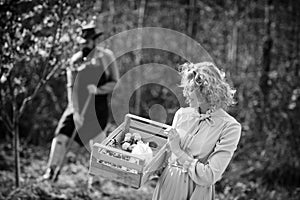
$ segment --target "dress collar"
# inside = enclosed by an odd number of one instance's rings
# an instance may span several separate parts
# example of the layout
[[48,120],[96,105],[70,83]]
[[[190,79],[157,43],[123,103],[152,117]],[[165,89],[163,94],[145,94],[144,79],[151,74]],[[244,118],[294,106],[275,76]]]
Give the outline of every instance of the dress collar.
[[199,121],[200,124],[203,121],[205,121],[208,125],[213,126],[215,123],[213,119],[212,120],[212,116],[211,114],[213,113],[207,112],[204,114],[200,114],[197,109],[193,108],[191,108],[191,115],[193,118],[197,118]]
[[207,122],[210,126],[212,126],[216,123],[215,122],[214,118],[217,117],[222,117],[226,116],[226,112],[221,108],[217,109],[214,111],[210,113],[200,114],[197,109],[193,108],[189,108],[191,109],[191,116],[197,118],[199,118],[199,124],[202,120],[203,121]]

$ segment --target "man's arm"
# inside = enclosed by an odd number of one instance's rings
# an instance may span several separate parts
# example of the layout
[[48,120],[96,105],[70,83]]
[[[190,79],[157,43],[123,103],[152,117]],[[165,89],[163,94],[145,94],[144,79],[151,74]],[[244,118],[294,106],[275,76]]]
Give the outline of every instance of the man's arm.
[[112,92],[116,84],[119,79],[119,70],[117,65],[116,60],[112,51],[107,49],[102,49],[104,56],[102,57],[104,66],[108,68],[104,70],[108,70],[109,74],[109,82],[108,82],[97,89],[97,94],[107,94]]
[[78,113],[78,99],[73,97],[76,97],[77,94],[73,94],[74,90],[76,92],[73,88],[74,88],[75,76],[74,64],[78,62],[82,57],[82,51],[80,51],[76,53],[69,59],[68,64],[69,64],[66,69],[67,83],[67,90],[68,106],[72,108],[73,111],[77,111]]

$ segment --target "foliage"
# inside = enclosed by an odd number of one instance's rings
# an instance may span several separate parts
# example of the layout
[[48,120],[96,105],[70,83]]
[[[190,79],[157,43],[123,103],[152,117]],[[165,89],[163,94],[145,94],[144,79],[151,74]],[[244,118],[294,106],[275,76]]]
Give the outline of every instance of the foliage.
[[[21,188],[14,188],[13,183],[13,173],[11,168],[1,168],[0,175],[0,198],[13,200],[15,199],[54,200],[79,199],[77,200],[96,199],[107,199],[144,200],[151,199],[154,188],[156,184],[156,179],[147,183],[141,188],[137,190],[121,184],[100,178],[89,179],[87,173],[87,168],[89,156],[85,149],[81,149],[76,156],[76,162],[72,157],[72,155],[68,155],[68,164],[63,167],[62,175],[59,179],[57,183],[53,183],[46,181],[42,182],[38,179],[44,171],[46,166],[46,161],[44,158],[48,155],[48,150],[42,147],[28,145],[26,149],[23,149],[21,156],[22,170],[27,175],[23,177]],[[242,200],[246,199],[269,200],[286,199],[295,200],[300,198],[300,190],[295,190],[291,193],[283,187],[278,186],[272,189],[253,181],[248,181],[246,177],[236,180],[231,177],[236,177],[232,174],[224,177],[221,182],[216,185],[216,199],[221,200]],[[11,146],[5,144],[0,144],[1,149],[5,149],[0,154],[0,163],[4,163],[13,158],[11,154]]]
[[[262,1],[207,1],[167,1],[147,0],[143,25],[169,28],[187,34],[204,46],[220,68],[227,72],[227,77],[237,90],[237,105],[229,111],[243,124],[242,139],[233,161],[241,164],[236,178],[228,177],[222,182],[220,199],[233,199],[238,196],[242,199],[288,199],[292,192],[300,184],[299,148],[300,140],[299,103],[300,99],[299,76],[299,5],[294,1],[271,1],[270,5]],[[76,39],[80,32],[79,24],[95,15],[107,16],[105,27],[108,32],[107,37],[138,26],[138,15],[139,1],[109,1],[105,0],[89,1],[70,0],[66,1],[9,1],[1,0],[0,14],[1,68],[0,74],[1,110],[1,119],[12,118],[12,103],[15,97],[19,109],[25,97],[32,93],[40,81],[56,66],[58,70],[27,107],[20,122],[22,140],[28,143],[44,144],[49,142],[62,112],[66,105],[66,96],[64,70],[66,60],[78,49]],[[142,96],[139,115],[147,117],[149,108],[156,103],[165,106],[169,113],[166,123],[171,123],[173,115],[179,105],[171,92],[160,86],[150,85],[140,88]],[[157,62],[175,67],[185,61],[172,53],[157,50],[143,50],[141,63]],[[136,52],[130,52],[117,59],[122,75],[134,67]],[[1,132],[7,138],[11,137],[2,120],[0,124]],[[135,99],[131,98],[130,111],[135,112]],[[264,66],[267,58],[271,61],[268,69]],[[140,77],[147,77],[147,72],[142,72]],[[267,7],[270,13],[266,14]]]

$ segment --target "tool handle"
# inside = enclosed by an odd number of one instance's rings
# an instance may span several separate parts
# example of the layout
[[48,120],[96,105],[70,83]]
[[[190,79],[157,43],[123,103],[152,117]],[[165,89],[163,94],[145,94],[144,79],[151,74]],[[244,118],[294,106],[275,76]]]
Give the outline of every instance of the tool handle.
[[[72,145],[77,132],[76,128],[74,128],[74,130],[72,134],[71,138],[70,138],[65,151],[63,155],[63,157],[60,162],[58,166],[55,169],[52,179],[52,181],[56,180],[60,170],[61,170],[62,167],[67,153],[71,147]],[[91,99],[93,95],[90,92],[86,100],[81,113],[80,115],[82,118],[85,114],[90,103]]]

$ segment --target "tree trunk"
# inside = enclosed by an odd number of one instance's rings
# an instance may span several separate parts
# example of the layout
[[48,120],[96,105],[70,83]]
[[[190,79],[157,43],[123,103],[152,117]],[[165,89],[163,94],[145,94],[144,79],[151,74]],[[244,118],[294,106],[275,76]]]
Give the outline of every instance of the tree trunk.
[[188,14],[187,21],[187,31],[188,35],[192,37],[193,39],[196,35],[197,25],[195,18],[196,18],[196,0],[189,0],[189,5],[187,11],[187,16]]
[[[238,73],[238,63],[237,65],[238,59],[238,39],[239,27],[238,11],[239,13],[238,4],[238,0],[234,1],[234,11],[233,28],[229,46],[228,56],[228,60],[230,64],[229,68],[233,69],[229,71],[233,72],[236,76]],[[234,73],[233,71],[234,69]]]
[[[115,13],[115,8],[114,1],[110,0],[112,1],[109,1],[109,9],[110,13],[108,21],[110,27],[113,23],[113,21]],[[113,30],[111,29],[110,29],[111,31]]]
[[295,5],[293,5],[294,12],[295,18],[294,17],[295,23],[294,25],[295,29],[295,33],[296,47],[295,54],[294,58],[296,62],[294,64],[294,74],[297,78],[298,77],[300,73],[299,72],[300,61],[296,59],[300,57],[299,51],[300,52],[299,42],[300,38],[299,29],[300,24],[299,22],[300,14],[299,10],[300,8],[299,3],[297,3],[293,1]]
[[237,74],[238,68],[237,69],[238,52],[238,25],[236,21],[234,24],[234,26],[232,32],[232,36],[231,36],[229,48],[228,55],[228,60],[231,66],[230,67],[235,70],[235,74]]
[[14,99],[13,106],[13,126],[14,144],[14,152],[15,170],[15,186],[18,187],[20,186],[20,169],[19,152],[19,120],[17,108],[16,101],[15,97]]
[[268,104],[268,96],[270,87],[268,81],[269,83],[269,79],[268,75],[270,71],[271,61],[271,52],[273,44],[273,40],[271,34],[271,25],[270,12],[273,3],[272,0],[266,0],[265,13],[265,35],[263,39],[263,46],[262,65],[262,73],[260,79],[260,88],[262,93],[263,99],[263,108],[265,108]]
[[[143,39],[141,34],[138,34],[137,37],[137,49],[135,56],[135,66],[137,66],[137,67],[141,64],[141,60],[142,56],[141,53],[142,43],[142,39]],[[138,28],[142,28],[143,26],[144,20],[144,16],[146,4],[146,0],[141,0],[140,4],[138,22]],[[141,92],[140,88],[137,88],[136,92],[135,101],[135,114],[139,115],[140,113],[141,96]],[[137,68],[136,74],[137,72],[136,80],[136,84],[138,84],[138,86],[143,78],[143,74],[142,71]]]

